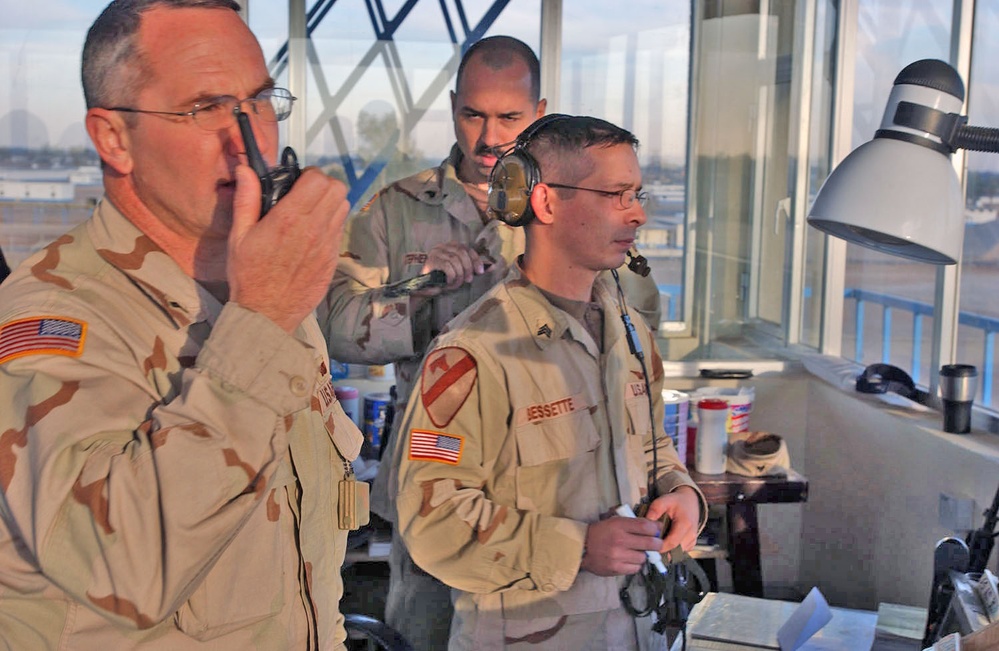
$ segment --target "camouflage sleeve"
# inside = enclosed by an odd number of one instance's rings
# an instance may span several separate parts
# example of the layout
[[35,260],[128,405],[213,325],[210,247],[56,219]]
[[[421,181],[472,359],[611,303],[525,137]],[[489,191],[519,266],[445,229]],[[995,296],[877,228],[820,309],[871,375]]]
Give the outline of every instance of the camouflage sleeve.
[[317,308],[317,317],[328,342],[330,356],[341,362],[372,364],[389,363],[414,354],[412,317],[408,297],[387,298],[381,288],[386,283],[401,279],[392,277],[391,244],[388,240],[387,220],[389,215],[394,219],[403,219],[404,215],[390,213],[402,211],[402,204],[391,200],[392,193],[381,192],[372,202],[350,217],[346,225],[340,258],[327,295]]
[[[700,505],[699,532],[705,527],[708,511],[708,506],[704,495],[691,478],[683,462],[679,457],[671,438],[666,434],[663,423],[665,410],[662,396],[665,380],[662,358],[651,331],[648,331],[643,345],[648,347],[648,370],[651,374],[650,390],[653,401],[654,425],[656,429],[655,443],[657,460],[659,467],[658,474],[655,479],[660,495],[664,495],[682,486],[689,486],[697,492]],[[655,472],[652,452],[654,439],[650,435],[646,440],[646,458],[650,477]]]
[[406,435],[398,443],[408,447],[402,454],[397,505],[400,531],[415,562],[448,585],[474,594],[510,590],[568,590],[578,573],[587,527],[586,523],[517,508],[512,468],[497,469],[497,462],[506,446],[515,445],[508,433],[509,406],[500,371],[480,362],[463,348],[441,348],[426,356],[422,389],[411,397],[401,431]]
[[263,317],[230,303],[226,306],[192,367],[184,369],[178,395],[163,402],[145,381],[147,370],[163,364],[155,349],[147,360],[136,359],[108,326],[90,322],[81,356],[30,355],[0,364],[0,513],[25,559],[68,594],[128,628],[153,626],[178,610],[266,494],[277,464],[286,453],[286,430],[294,413],[308,408],[316,379],[302,376],[302,370],[315,368],[314,352]]

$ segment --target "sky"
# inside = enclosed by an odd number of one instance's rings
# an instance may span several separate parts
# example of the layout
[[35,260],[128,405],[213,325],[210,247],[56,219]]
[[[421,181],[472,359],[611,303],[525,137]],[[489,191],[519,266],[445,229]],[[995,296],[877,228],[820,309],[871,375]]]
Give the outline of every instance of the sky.
[[[563,62],[572,62],[575,77],[563,71],[562,107],[549,108],[594,114],[625,124],[624,70],[625,34],[638,32],[638,66],[645,66],[636,74],[633,122],[627,125],[648,145],[671,159],[683,160],[686,143],[686,82],[689,40],[688,7],[682,0],[628,0],[628,11],[608,11],[605,0],[565,0],[563,12]],[[0,0],[0,147],[15,145],[68,147],[88,145],[82,122],[84,108],[79,79],[79,54],[87,28],[107,3],[101,0]],[[893,76],[909,61],[928,56],[945,58],[949,44],[950,0],[861,0],[859,10],[854,147],[870,137],[878,125]],[[323,63],[322,74],[335,92],[372,43],[372,28],[362,0],[338,0],[313,37]],[[419,96],[450,54],[439,0],[420,0],[396,33],[396,44],[407,71],[405,79],[412,95]],[[361,110],[376,103],[399,107],[387,74],[378,63],[339,106],[337,115],[349,128]],[[269,58],[286,40],[286,4],[278,0],[250,0],[250,23]],[[540,39],[537,26],[541,0],[511,0],[489,33],[511,33],[538,49]],[[999,97],[996,65],[978,65],[975,72],[981,92],[971,97],[970,116],[974,125],[999,124]],[[451,139],[446,90],[437,97],[415,135],[418,150],[445,150]],[[999,2],[979,0],[977,15],[987,33],[999,28]],[[461,0],[470,22],[480,19],[492,0]],[[983,39],[975,61],[996,61],[999,46]],[[381,0],[390,17],[404,4],[402,0]],[[331,146],[331,135],[314,142],[313,147],[324,150]],[[444,0],[453,21],[457,22],[456,0]],[[999,165],[999,156],[976,159]]]
[[[0,145],[75,147],[88,145],[82,122],[84,107],[79,79],[80,51],[88,27],[104,7],[107,0],[0,0]],[[605,3],[598,0],[570,0],[564,14],[563,56],[594,63],[604,77],[594,77],[583,70],[582,100],[586,111],[614,120],[621,118],[620,75],[615,74],[614,52],[624,48],[620,34],[634,32],[642,24],[643,47],[664,50],[670,62],[658,83],[674,88],[661,100],[655,97],[635,100],[646,106],[661,103],[669,106],[652,114],[666,113],[674,123],[668,139],[674,158],[682,158],[685,145],[682,136],[686,120],[687,8],[682,2],[663,3],[658,0],[631,0],[628,12],[607,12]],[[420,0],[396,32],[396,44],[407,71],[406,80],[413,95],[417,97],[439,71],[451,53],[439,0]],[[323,61],[322,74],[335,92],[373,42],[373,31],[363,0],[339,0],[312,37]],[[250,0],[250,23],[269,58],[286,39],[286,3],[275,0]],[[510,33],[538,49],[540,0],[511,0],[488,33]],[[376,64],[340,107],[338,115],[349,126],[366,106],[378,100],[397,105],[385,72]],[[431,105],[424,134],[417,130],[417,148],[446,149],[451,139],[447,92],[453,85],[451,81]],[[466,17],[474,24],[491,4],[491,0],[461,0]],[[403,4],[402,0],[382,0],[387,14],[392,17]],[[459,30],[455,0],[446,0],[449,14]],[[641,83],[651,81],[644,74],[639,80],[639,93],[650,93]],[[635,110],[639,120],[645,111]]]

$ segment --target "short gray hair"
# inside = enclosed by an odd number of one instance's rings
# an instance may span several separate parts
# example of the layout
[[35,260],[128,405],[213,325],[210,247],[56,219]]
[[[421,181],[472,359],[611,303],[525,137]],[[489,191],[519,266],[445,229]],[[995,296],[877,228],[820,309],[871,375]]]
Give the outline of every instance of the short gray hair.
[[103,11],[89,29],[82,53],[82,84],[87,108],[109,107],[127,102],[128,98],[138,93],[145,76],[146,63],[138,47],[136,38],[143,14],[153,8],[161,6],[171,8],[210,8],[229,9],[239,12],[241,6],[233,0],[114,0]]

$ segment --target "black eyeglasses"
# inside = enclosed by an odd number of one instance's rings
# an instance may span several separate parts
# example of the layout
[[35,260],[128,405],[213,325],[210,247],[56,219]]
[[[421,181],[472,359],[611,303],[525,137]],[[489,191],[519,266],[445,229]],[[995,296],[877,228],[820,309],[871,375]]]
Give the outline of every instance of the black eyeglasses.
[[641,191],[633,189],[626,189],[618,191],[613,191],[582,187],[563,184],[542,182],[551,187],[587,191],[603,195],[607,197],[618,197],[618,205],[620,209],[627,209],[632,207],[636,201],[643,207],[647,204],[650,194],[646,191]]
[[291,113],[296,98],[285,88],[266,88],[250,98],[240,99],[226,95],[211,98],[195,104],[191,110],[182,112],[147,110],[125,107],[113,107],[106,110],[137,113],[165,115],[193,118],[196,124],[206,131],[218,131],[230,128],[236,124],[236,115],[246,106],[249,112],[267,122],[277,122],[285,120]]

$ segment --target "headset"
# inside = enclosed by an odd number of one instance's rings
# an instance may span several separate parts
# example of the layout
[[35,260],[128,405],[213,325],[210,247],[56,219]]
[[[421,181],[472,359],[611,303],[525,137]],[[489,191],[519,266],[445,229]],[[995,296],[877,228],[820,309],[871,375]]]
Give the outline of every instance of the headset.
[[903,396],[918,403],[925,404],[928,394],[916,388],[913,380],[904,370],[888,364],[878,363],[867,366],[863,372],[856,377],[856,390],[861,393],[882,394],[892,392]]
[[[530,203],[530,197],[535,186],[541,182],[541,171],[536,159],[526,150],[539,132],[552,123],[575,117],[567,114],[554,113],[541,117],[525,129],[518,137],[511,148],[500,155],[490,174],[488,189],[488,210],[501,221],[513,227],[523,227],[535,218]],[[647,259],[633,248],[626,253],[629,260],[628,267],[632,272],[644,277],[648,276],[651,271]]]
[[490,174],[488,189],[488,210],[506,224],[516,227],[524,226],[535,218],[530,204],[530,196],[534,188],[541,180],[541,173],[537,161],[527,150],[533,139],[541,130],[551,123],[571,118],[571,115],[555,113],[541,117],[525,129],[517,138],[512,148],[499,157]]

